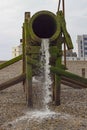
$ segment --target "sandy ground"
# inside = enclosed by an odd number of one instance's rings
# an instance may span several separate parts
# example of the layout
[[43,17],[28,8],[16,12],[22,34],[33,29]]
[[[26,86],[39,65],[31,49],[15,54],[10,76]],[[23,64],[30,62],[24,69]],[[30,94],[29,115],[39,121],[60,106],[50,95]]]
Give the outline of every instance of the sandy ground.
[[[87,130],[87,89],[82,89],[80,90],[71,88],[66,86],[62,86],[61,89],[61,105],[56,107],[52,103],[52,106],[50,106],[50,111],[41,111],[39,106],[37,110],[33,108],[34,109],[29,109],[26,104],[26,98],[23,90],[23,86],[22,83],[20,83],[2,91],[0,91],[0,130]],[[8,80],[9,79],[22,73],[22,63],[21,61],[17,63],[16,63],[13,65],[6,68],[2,70],[0,70],[0,83],[1,83]],[[39,100],[41,96],[41,92],[40,91],[36,92],[35,90],[39,87],[42,87],[42,85],[35,82],[34,85],[34,104],[38,105],[38,98]]]
[[79,90],[70,88],[65,86],[61,87],[61,105],[57,107],[56,108],[53,104],[50,108],[51,110],[51,112],[40,112],[39,110],[29,109],[26,105],[26,100],[25,95],[23,91],[23,88],[22,83],[19,84],[0,92],[0,126],[1,126],[0,130],[87,130],[87,89],[83,89]]

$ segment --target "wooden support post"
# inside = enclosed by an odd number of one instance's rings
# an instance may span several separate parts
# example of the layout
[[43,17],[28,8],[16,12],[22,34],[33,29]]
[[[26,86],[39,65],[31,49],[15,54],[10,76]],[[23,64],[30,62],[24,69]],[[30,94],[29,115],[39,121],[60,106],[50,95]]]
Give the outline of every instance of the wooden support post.
[[[22,31],[22,47],[23,59],[23,73],[26,73],[26,59],[25,46],[25,37],[24,26],[23,24]],[[23,87],[25,93],[25,80],[23,80]]]
[[22,82],[25,78],[25,74],[22,74],[16,77],[12,78],[9,80],[5,82],[0,84],[0,91],[10,87],[18,83]]
[[[64,41],[64,62],[66,68],[66,43]],[[64,18],[65,16],[65,4],[64,0],[62,0],[62,7]]]
[[[60,100],[61,86],[61,77],[60,76],[55,74],[55,104],[56,106],[60,105]],[[62,45],[60,40],[57,46],[58,48],[58,57],[56,61],[56,65],[54,65],[58,68],[61,68],[61,60],[62,56],[61,51],[62,53],[61,49],[62,51]]]
[[52,74],[52,82],[53,80],[52,85],[52,95],[53,93],[52,97],[52,101],[55,102],[55,74]]
[[85,68],[82,68],[82,77],[85,78]]
[[61,83],[60,85],[61,81],[60,76],[55,75],[55,104],[56,106],[60,105],[60,98],[61,86],[60,87]]
[[32,65],[28,64],[28,57],[30,56],[26,56],[26,86],[27,94],[26,92],[27,96],[27,104],[30,108],[31,107],[33,106],[32,99]]
[[25,59],[26,63],[24,66],[26,66],[26,70],[25,68],[26,74],[26,80],[25,82],[26,86],[26,90],[25,88],[26,93],[27,105],[32,108],[33,104],[32,99],[32,65],[29,64],[29,61],[30,55],[27,55],[28,50],[29,52],[29,48],[30,44],[29,46],[30,39],[29,32],[29,26],[30,14],[31,13],[27,12],[26,11],[25,16],[24,31],[25,38],[24,36],[25,40],[25,48],[24,46],[25,53],[24,51],[25,55],[24,54],[25,58],[24,61]]

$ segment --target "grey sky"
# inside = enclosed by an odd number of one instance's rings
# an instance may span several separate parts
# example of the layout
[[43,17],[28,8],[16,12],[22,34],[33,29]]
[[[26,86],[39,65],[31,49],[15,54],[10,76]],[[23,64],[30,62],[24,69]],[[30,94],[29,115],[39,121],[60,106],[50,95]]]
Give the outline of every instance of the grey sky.
[[[22,32],[22,26],[24,19],[24,14],[26,11],[30,11],[32,15],[36,12],[42,10],[48,10],[54,12],[55,14],[57,10],[58,0],[13,0],[15,1],[11,0],[7,1],[8,0],[2,0],[0,3],[0,60],[2,60],[11,59],[12,47],[15,46],[19,45],[19,42],[21,38]],[[74,46],[75,50],[77,50],[76,42],[76,38],[77,34],[87,34],[87,0],[69,0],[65,0],[65,11],[66,17],[65,17],[67,25],[68,32],[70,33]]]

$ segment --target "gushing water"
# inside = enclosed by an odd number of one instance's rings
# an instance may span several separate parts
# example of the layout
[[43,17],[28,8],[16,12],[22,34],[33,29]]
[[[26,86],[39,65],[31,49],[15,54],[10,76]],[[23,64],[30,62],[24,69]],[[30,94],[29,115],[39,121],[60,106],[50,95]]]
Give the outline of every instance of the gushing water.
[[[49,118],[54,117],[54,118],[56,117],[56,113],[52,111],[50,111],[49,107],[48,107],[51,100],[52,102],[51,95],[52,95],[51,88],[52,80],[51,82],[50,72],[50,68],[49,61],[50,57],[49,50],[49,46],[50,42],[49,44],[49,39],[42,39],[41,48],[41,62],[40,60],[41,64],[41,70],[42,68],[41,78],[42,76],[41,80],[42,78],[41,82],[42,86],[40,86],[41,90],[40,89],[41,93],[40,95],[44,97],[40,99],[43,99],[42,103],[43,101],[43,107],[40,109],[42,110],[27,111],[29,112],[25,113],[25,115],[18,118],[14,121],[8,123],[9,125],[9,123],[14,127],[16,127],[16,125],[22,123],[22,121],[26,121],[27,120],[28,122],[33,119],[33,120],[37,120],[40,121],[44,119],[45,118]],[[39,81],[36,80],[38,84]],[[43,91],[43,92],[41,91],[42,89]],[[60,113],[59,114],[60,116]]]
[[42,95],[44,96],[43,100],[44,98],[43,102],[46,110],[50,109],[48,107],[48,105],[52,99],[51,98],[52,94],[51,89],[51,85],[52,83],[50,75],[50,68],[49,61],[50,57],[49,48],[49,43],[50,45],[49,39],[42,39],[41,48],[41,53],[42,53],[41,57],[41,61],[42,65],[43,73],[42,73],[44,81],[43,84],[43,90],[44,94]]

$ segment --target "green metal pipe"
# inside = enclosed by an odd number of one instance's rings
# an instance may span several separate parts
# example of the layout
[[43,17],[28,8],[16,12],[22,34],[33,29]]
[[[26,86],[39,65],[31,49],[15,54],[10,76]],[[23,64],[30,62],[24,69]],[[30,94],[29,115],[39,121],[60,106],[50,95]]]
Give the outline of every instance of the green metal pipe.
[[53,13],[49,11],[42,11],[35,13],[31,18],[29,22],[29,28],[31,39],[33,42],[38,42],[40,43],[42,38],[49,38],[51,42],[52,41],[53,41],[57,39],[59,34],[60,28],[60,23],[58,23],[57,16]]

